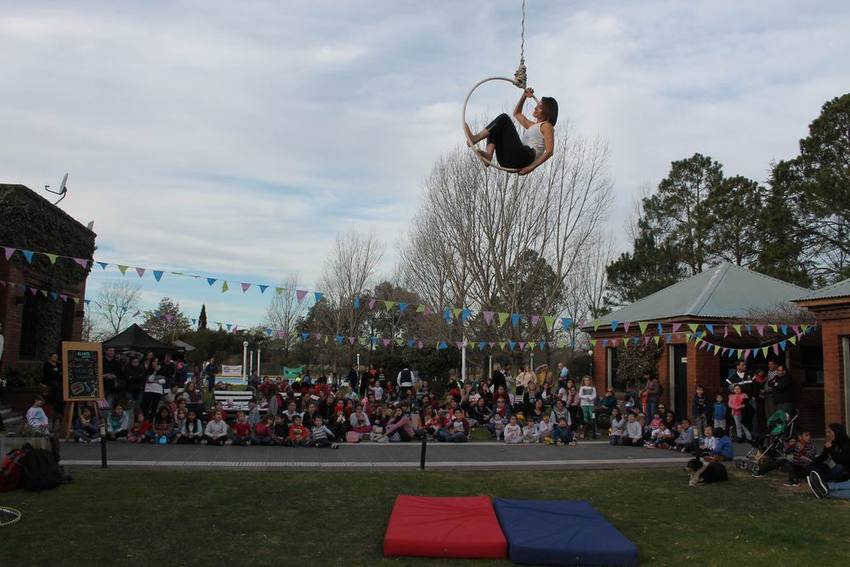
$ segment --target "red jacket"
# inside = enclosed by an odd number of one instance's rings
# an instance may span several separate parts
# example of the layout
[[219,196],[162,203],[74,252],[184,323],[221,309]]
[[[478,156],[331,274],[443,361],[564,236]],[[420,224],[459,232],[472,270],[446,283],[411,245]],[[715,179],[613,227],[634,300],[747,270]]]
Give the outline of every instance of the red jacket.
[[267,423],[263,421],[258,423],[255,427],[255,432],[256,436],[260,438],[264,438],[271,437],[273,432],[271,427]]
[[251,425],[247,422],[242,423],[237,421],[233,425],[233,431],[234,435],[241,437],[246,437],[250,436],[251,432]]

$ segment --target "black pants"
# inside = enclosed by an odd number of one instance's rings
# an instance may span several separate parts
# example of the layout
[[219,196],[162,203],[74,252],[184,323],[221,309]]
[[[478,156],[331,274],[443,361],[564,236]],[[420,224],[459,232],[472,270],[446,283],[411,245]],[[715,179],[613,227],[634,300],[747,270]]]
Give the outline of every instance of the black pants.
[[535,158],[535,153],[533,149],[527,146],[523,145],[518,133],[512,121],[508,115],[503,113],[496,117],[486,128],[490,132],[486,143],[495,145],[495,151],[498,162],[502,167],[521,169],[531,164]]

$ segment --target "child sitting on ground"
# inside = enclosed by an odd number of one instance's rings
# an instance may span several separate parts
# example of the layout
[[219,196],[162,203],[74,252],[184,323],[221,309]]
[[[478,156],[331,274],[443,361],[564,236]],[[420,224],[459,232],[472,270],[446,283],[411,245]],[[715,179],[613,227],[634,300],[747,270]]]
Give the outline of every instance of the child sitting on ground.
[[182,427],[176,438],[177,443],[198,443],[202,440],[204,432],[201,421],[197,416],[196,412],[190,410],[187,414],[186,419],[182,426]]
[[333,442],[334,436],[330,429],[324,425],[322,417],[319,415],[315,415],[313,419],[313,425],[310,432],[310,444],[315,447],[320,448],[328,448],[337,449],[338,445]]
[[273,444],[278,445],[286,445],[288,437],[288,425],[285,418],[279,415],[274,418],[274,425],[272,434],[273,436]]
[[295,413],[288,432],[287,445],[293,447],[307,447],[310,443],[310,431],[302,425],[302,419],[300,414]]
[[559,446],[564,445],[575,445],[575,441],[573,435],[572,430],[567,421],[567,417],[560,417],[557,424],[553,425],[552,437],[555,441],[555,444]]
[[715,446],[711,453],[704,460],[718,461],[732,460],[734,457],[732,442],[723,428],[714,428],[713,433],[715,440]]
[[553,430],[554,428],[549,415],[545,414],[540,422],[536,423],[536,435],[539,442],[547,444],[553,444]]
[[141,410],[137,410],[136,417],[133,425],[130,429],[127,436],[128,442],[135,443],[141,443],[146,440],[148,431],[150,430],[151,425],[147,420],[145,414]]
[[510,444],[518,444],[523,442],[523,433],[522,429],[518,423],[516,415],[511,415],[508,424],[504,426],[503,434],[505,443]]
[[611,426],[609,432],[609,445],[622,445],[626,434],[626,421],[620,413],[619,409],[615,407],[612,409],[611,416]]
[[271,445],[273,442],[273,430],[275,417],[268,413],[254,428],[254,433],[252,437],[252,443],[259,445]]
[[49,435],[49,420],[43,408],[44,400],[41,396],[36,396],[31,406],[26,413],[26,421],[27,425],[32,432],[38,435]]
[[685,418],[678,427],[678,435],[675,439],[672,449],[683,453],[692,452],[697,449],[696,428],[692,426],[689,419]]
[[538,440],[536,424],[529,418],[522,427],[523,441],[525,443],[537,443],[539,439]]
[[669,448],[670,444],[674,437],[672,432],[666,422],[662,420],[658,420],[657,427],[652,430],[650,442],[644,446],[648,448]]
[[214,418],[207,423],[204,433],[204,439],[208,444],[221,446],[225,445],[228,433],[228,424],[223,420],[222,411],[217,411],[213,414]]
[[97,417],[93,415],[91,408],[87,406],[82,408],[74,423],[74,437],[77,442],[82,442],[87,443],[100,441],[99,430],[99,425]]
[[703,428],[703,435],[699,441],[699,456],[704,457],[712,454],[716,446],[716,439],[714,436],[712,426],[707,426]]
[[121,404],[117,404],[113,410],[110,413],[107,419],[107,438],[110,440],[114,440],[127,437],[129,429],[129,416]]
[[151,443],[167,444],[172,441],[175,434],[174,429],[174,422],[168,406],[161,406],[156,414],[153,422],[152,429],[147,432],[147,437]]
[[242,411],[238,411],[236,420],[232,427],[231,433],[232,443],[234,445],[242,445],[247,446],[251,444],[251,427],[248,422],[246,414]]
[[464,442],[468,440],[469,430],[469,425],[467,420],[464,416],[462,409],[456,408],[451,420],[446,424],[444,428],[438,431],[438,437],[441,441],[450,442]]
[[625,435],[620,439],[624,445],[635,446],[639,446],[643,445],[643,428],[634,413],[630,413],[626,424]]
[[784,445],[784,453],[792,457],[787,460],[778,460],[766,463],[753,473],[753,477],[758,478],[765,476],[770,471],[781,468],[788,473],[788,479],[783,485],[793,487],[799,485],[799,479],[807,478],[812,469],[811,466],[816,453],[816,448],[813,442],[809,431],[802,431],[796,438],[792,438]]

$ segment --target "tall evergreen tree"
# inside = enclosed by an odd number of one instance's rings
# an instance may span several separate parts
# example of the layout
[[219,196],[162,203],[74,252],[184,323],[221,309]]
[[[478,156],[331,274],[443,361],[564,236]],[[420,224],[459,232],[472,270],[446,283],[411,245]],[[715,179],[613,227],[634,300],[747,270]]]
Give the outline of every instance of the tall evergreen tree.
[[198,322],[198,330],[205,329],[207,328],[207,317],[206,313],[205,304],[203,304],[199,315]]
[[706,256],[709,261],[724,261],[733,263],[739,266],[750,266],[757,258],[760,248],[760,234],[759,219],[762,214],[762,206],[761,189],[758,183],[745,177],[739,175],[729,178],[725,178],[713,186],[708,198],[708,228],[706,238]]

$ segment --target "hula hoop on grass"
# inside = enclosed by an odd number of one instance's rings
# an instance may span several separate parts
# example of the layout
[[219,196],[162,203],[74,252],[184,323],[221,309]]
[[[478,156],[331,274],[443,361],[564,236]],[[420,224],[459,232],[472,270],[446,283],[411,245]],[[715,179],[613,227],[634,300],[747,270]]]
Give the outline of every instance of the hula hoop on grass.
[[[525,88],[519,86],[515,79],[503,77],[490,77],[482,80],[474,85],[467,95],[463,105],[462,116],[462,125],[469,147],[485,166],[490,166],[508,173],[517,173],[520,169],[503,167],[496,162],[487,159],[476,151],[477,147],[472,141],[466,131],[466,114],[468,103],[473,93],[483,84],[492,81],[505,81],[519,88]],[[538,101],[537,97],[533,96],[534,100]]]
[[22,513],[18,509],[2,506],[0,506],[0,527],[4,527],[15,524],[21,519]]

